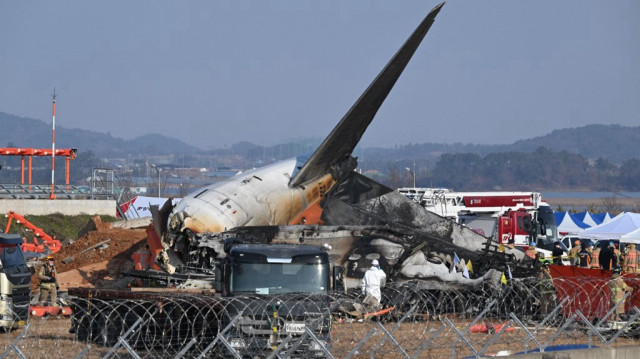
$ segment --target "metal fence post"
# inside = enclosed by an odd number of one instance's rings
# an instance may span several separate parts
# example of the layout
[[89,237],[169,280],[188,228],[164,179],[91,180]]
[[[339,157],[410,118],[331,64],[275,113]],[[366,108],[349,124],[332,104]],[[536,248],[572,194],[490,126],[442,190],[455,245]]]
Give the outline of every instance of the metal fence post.
[[[510,316],[519,326],[522,330],[524,330],[528,337],[530,337],[536,344],[542,352],[542,348],[540,343],[535,337],[526,327],[517,317],[513,312],[512,313],[511,311]],[[527,352],[526,347],[526,345],[525,347],[525,353]],[[525,340],[525,345],[527,343]]]
[[368,332],[362,340],[350,351],[344,359],[350,359],[353,355],[357,353],[360,348],[377,332],[377,328],[373,328],[372,330]]
[[106,359],[113,355],[117,349],[121,346],[123,342],[128,336],[132,334],[136,327],[142,323],[142,318],[139,318],[123,335],[119,337],[118,341],[109,351],[102,359]]
[[588,326],[589,330],[588,343],[588,347],[591,348],[592,344],[592,333],[594,333],[599,337],[602,342],[606,344],[606,339],[604,338],[584,315],[581,311],[577,310],[576,313],[581,320]]
[[478,352],[478,354],[482,355],[493,343],[496,340],[506,331],[511,324],[513,320],[514,319],[510,319],[508,322],[503,325],[499,332],[494,335]]
[[562,327],[558,328],[558,329],[555,334],[551,336],[547,342],[545,343],[543,348],[540,348],[540,352],[543,352],[560,334],[561,333],[574,321],[577,315],[575,314],[569,318],[563,325]]
[[[541,327],[560,310],[569,299],[569,297],[567,296],[553,309],[551,313],[550,313],[534,328],[533,333],[533,334],[537,334],[537,333]],[[524,352],[527,353],[528,349],[528,343],[529,337],[527,336],[524,340]]]
[[[461,336],[466,342],[466,338],[464,338],[464,334],[467,334],[471,327],[477,323],[480,319],[484,317],[489,310],[497,303],[497,299],[494,299],[483,310],[465,329],[463,333],[465,333]],[[454,359],[455,353],[455,346],[460,338],[459,336],[458,338],[456,338],[452,344],[452,359]],[[458,332],[457,329],[453,329],[457,332]],[[475,349],[473,349],[473,350],[475,354]],[[450,320],[449,323],[451,323]]]
[[[473,353],[475,357],[479,357],[479,354],[475,349],[471,343],[467,340],[463,333],[459,331],[451,321],[450,322],[448,318],[445,318],[445,323],[459,336],[457,337],[463,340],[463,341]],[[455,358],[455,345],[457,344],[457,340],[452,343],[452,358]]]
[[415,359],[428,347],[431,343],[447,326],[444,324],[442,324],[439,329],[437,329],[433,335],[422,344],[414,354],[412,358]]
[[613,314],[614,311],[617,310],[618,306],[626,302],[627,297],[629,297],[631,293],[627,292],[624,296],[622,300],[620,301],[607,312],[605,316],[598,321],[595,326],[598,327],[604,322],[605,322],[610,315]]
[[27,359],[25,355],[22,352],[17,346],[16,344],[22,339],[26,336],[27,332],[30,327],[32,322],[30,321],[24,329],[18,336],[8,347],[5,351],[0,357],[1,358],[5,358],[8,353],[12,350],[15,351],[18,356],[22,359]]
[[75,359],[79,359],[83,358],[86,354],[91,348],[91,346],[90,344],[86,344],[88,345],[77,355]]
[[380,328],[385,335],[398,349],[406,359],[411,359],[408,355],[400,345],[395,339],[386,329],[380,322],[377,322],[378,327]]
[[606,342],[608,348],[610,344],[614,342],[617,338],[619,336],[639,317],[640,317],[640,310],[638,310],[636,306],[634,308],[636,312],[632,317],[628,319],[623,327],[614,334],[610,340]]
[[214,346],[221,338],[222,335],[226,334],[226,333],[230,328],[234,326],[236,322],[240,319],[241,315],[242,314],[238,314],[216,337],[203,351],[197,358],[198,359],[202,359]]
[[194,337],[178,352],[174,358],[175,359],[179,359],[186,354],[186,353],[197,341],[198,340]]
[[[417,308],[418,303],[417,305],[416,303],[415,305],[411,307],[409,311],[398,321],[392,330],[393,334],[400,326]],[[381,341],[374,347],[370,353],[370,358],[373,358],[373,356],[378,349],[383,345],[386,340],[386,337],[383,337]]]

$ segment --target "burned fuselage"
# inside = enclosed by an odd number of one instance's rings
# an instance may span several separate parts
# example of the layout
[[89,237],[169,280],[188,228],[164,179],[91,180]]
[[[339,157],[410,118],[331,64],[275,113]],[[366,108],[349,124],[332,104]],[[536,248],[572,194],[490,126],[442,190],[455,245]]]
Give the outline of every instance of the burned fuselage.
[[319,200],[337,183],[356,168],[357,162],[352,153],[377,112],[434,22],[443,4],[440,4],[431,10],[406,41],[317,149],[305,160],[292,159],[236,175],[226,181],[213,184],[188,195],[173,208],[159,228],[158,234],[162,241],[163,250],[158,257],[157,263],[171,273],[177,264],[171,251],[189,245],[189,239],[193,234],[209,232],[218,233],[228,229],[250,225],[287,225],[312,204]]

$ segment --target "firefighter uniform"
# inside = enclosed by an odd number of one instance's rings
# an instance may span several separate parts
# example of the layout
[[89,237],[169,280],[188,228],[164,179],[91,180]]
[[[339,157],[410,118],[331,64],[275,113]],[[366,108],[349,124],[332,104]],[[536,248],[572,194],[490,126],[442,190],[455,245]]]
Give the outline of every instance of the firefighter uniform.
[[624,258],[623,267],[623,271],[626,273],[637,273],[637,264],[638,266],[637,257],[637,253],[635,244],[630,244],[628,247],[628,251],[625,255]]
[[549,264],[545,263],[542,267],[539,277],[540,280],[538,284],[538,287],[540,295],[540,315],[544,317],[551,312],[554,306],[555,300],[555,287],[554,289],[552,278],[549,271]]
[[46,300],[49,295],[51,296],[50,301],[52,306],[58,306],[57,301],[57,290],[58,286],[57,281],[57,275],[56,270],[54,266],[54,261],[53,257],[49,256],[46,259],[46,263],[39,269],[38,276],[40,280],[40,292],[39,305],[44,305]]
[[577,265],[579,264],[579,260],[578,255],[581,250],[580,242],[581,241],[577,240],[574,243],[574,247],[570,249],[568,255],[570,264],[573,265]]
[[612,279],[609,283],[610,295],[610,299],[612,307],[621,302],[624,302],[618,306],[615,312],[615,320],[620,320],[620,316],[625,313],[625,301],[624,297],[626,292],[631,292],[631,288],[625,283],[623,279],[620,275],[620,269],[615,269],[612,276]]
[[591,255],[591,260],[592,258],[591,264],[591,268],[597,269],[601,269],[600,262],[599,264],[600,247],[596,247],[593,251]]

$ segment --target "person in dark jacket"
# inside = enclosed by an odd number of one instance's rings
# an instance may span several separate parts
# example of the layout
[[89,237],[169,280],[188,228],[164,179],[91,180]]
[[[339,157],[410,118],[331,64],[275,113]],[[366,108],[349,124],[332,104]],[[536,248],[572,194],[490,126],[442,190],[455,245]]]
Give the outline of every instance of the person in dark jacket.
[[600,252],[599,257],[599,263],[603,270],[610,270],[618,266],[613,250],[613,242],[610,242],[608,247],[604,247]]
[[564,252],[559,242],[555,242],[554,248],[552,252],[553,264],[558,265],[563,265],[562,261],[562,257],[564,253]]
[[579,266],[582,268],[590,268],[591,262],[591,252],[590,250],[591,246],[582,246],[581,250],[578,252]]

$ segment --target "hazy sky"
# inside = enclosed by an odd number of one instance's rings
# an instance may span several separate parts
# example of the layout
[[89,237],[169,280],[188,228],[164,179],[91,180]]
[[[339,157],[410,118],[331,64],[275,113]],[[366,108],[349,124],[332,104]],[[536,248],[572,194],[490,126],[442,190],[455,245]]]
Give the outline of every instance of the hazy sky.
[[[222,147],[244,140],[268,146],[290,138],[326,136],[436,2],[423,0],[275,1],[53,1],[37,1],[3,1],[0,5],[0,111],[51,122],[50,94],[55,86],[58,95],[56,123],[60,127],[89,129],[129,139],[145,133],[163,133],[205,149]],[[361,143],[365,146],[431,142],[504,143],[545,134],[555,129],[595,124],[640,125],[640,0],[506,1],[448,1],[437,18],[436,22],[369,128]]]

